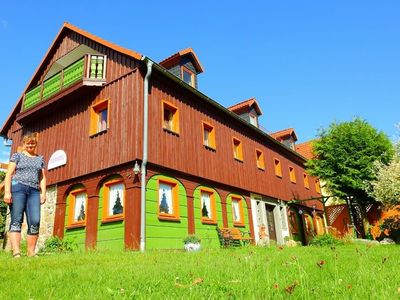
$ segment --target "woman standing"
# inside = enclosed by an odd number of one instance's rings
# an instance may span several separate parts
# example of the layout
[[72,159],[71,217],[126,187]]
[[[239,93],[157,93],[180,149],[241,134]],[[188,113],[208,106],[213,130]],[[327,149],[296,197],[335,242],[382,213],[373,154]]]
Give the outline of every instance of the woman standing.
[[39,232],[40,222],[40,206],[46,202],[46,182],[44,170],[44,157],[36,154],[37,138],[37,133],[28,134],[23,137],[23,151],[20,153],[14,153],[11,157],[5,179],[5,188],[4,201],[10,205],[11,219],[9,231],[9,236],[13,253],[13,257],[17,258],[21,257],[20,249],[21,235],[21,228],[23,220],[23,214],[25,213],[28,227],[27,232],[27,256],[36,256],[35,250]]

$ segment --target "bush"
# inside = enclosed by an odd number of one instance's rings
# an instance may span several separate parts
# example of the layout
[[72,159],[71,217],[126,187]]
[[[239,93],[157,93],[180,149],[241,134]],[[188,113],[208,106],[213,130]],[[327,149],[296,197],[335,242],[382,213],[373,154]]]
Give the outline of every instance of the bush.
[[197,236],[195,235],[189,235],[183,240],[184,242],[184,244],[193,243],[200,243],[201,239]]
[[50,238],[46,240],[44,246],[41,250],[43,252],[50,253],[59,252],[57,253],[66,252],[71,252],[76,251],[78,247],[75,241],[70,239],[59,239],[61,238],[55,236]]
[[323,234],[325,235],[316,236],[309,244],[309,245],[316,246],[332,246],[341,245],[344,243],[330,234]]
[[400,206],[398,206],[387,210],[382,213],[381,219],[377,222],[370,228],[370,232],[372,236],[375,240],[381,240],[386,237],[393,239],[396,243],[400,243]]

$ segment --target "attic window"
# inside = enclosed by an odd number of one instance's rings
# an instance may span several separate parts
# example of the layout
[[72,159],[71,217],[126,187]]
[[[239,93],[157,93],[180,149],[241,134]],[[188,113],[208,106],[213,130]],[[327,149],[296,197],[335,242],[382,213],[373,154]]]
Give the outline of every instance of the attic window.
[[257,121],[257,117],[255,115],[251,114],[249,114],[249,118],[250,124],[256,127],[258,127]]
[[183,81],[192,86],[195,87],[195,74],[191,70],[186,67],[182,66],[181,70],[182,78]]

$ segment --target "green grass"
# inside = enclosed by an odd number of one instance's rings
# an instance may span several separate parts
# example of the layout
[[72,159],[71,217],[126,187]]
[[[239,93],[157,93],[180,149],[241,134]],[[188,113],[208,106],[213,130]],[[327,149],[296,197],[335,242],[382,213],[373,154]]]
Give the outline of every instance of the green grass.
[[248,247],[239,249],[225,249],[203,250],[197,253],[187,253],[180,251],[149,251],[144,253],[134,252],[95,252],[45,255],[35,258],[12,259],[10,253],[0,252],[0,299],[167,299],[332,299],[399,299],[400,279],[399,275],[400,257],[400,247],[396,245],[381,246],[347,245],[334,248],[327,247],[267,248]]

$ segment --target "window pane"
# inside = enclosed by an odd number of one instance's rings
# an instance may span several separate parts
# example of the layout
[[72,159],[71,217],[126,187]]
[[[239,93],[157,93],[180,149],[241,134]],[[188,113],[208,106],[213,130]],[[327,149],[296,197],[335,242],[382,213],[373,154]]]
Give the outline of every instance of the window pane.
[[98,122],[98,132],[99,132],[103,131],[107,129],[107,122],[108,114],[107,109],[106,109],[99,111],[98,116],[99,117]]
[[251,115],[250,116],[250,124],[252,124],[252,125],[257,127],[257,118],[255,116]]
[[84,221],[86,217],[86,193],[75,194],[75,199],[74,216],[74,220],[75,222],[80,221]]
[[205,128],[204,129],[204,145],[209,146],[210,146],[209,139],[210,132],[209,129]]
[[164,107],[164,128],[171,130],[173,130],[173,113],[168,109]]
[[189,72],[185,70],[183,70],[183,81],[191,85],[193,85],[192,78],[192,74]]
[[124,195],[123,192],[123,184],[121,183],[109,186],[109,215],[115,215],[122,214],[123,212]]
[[212,218],[211,199],[210,194],[211,193],[203,192],[201,194],[201,201],[202,213],[202,217],[212,219]]
[[239,201],[237,200],[232,200],[232,204],[233,214],[234,222],[239,222],[241,221],[240,212]]
[[163,183],[159,183],[159,211],[160,213],[173,214],[173,207],[172,190],[172,186],[168,184]]

